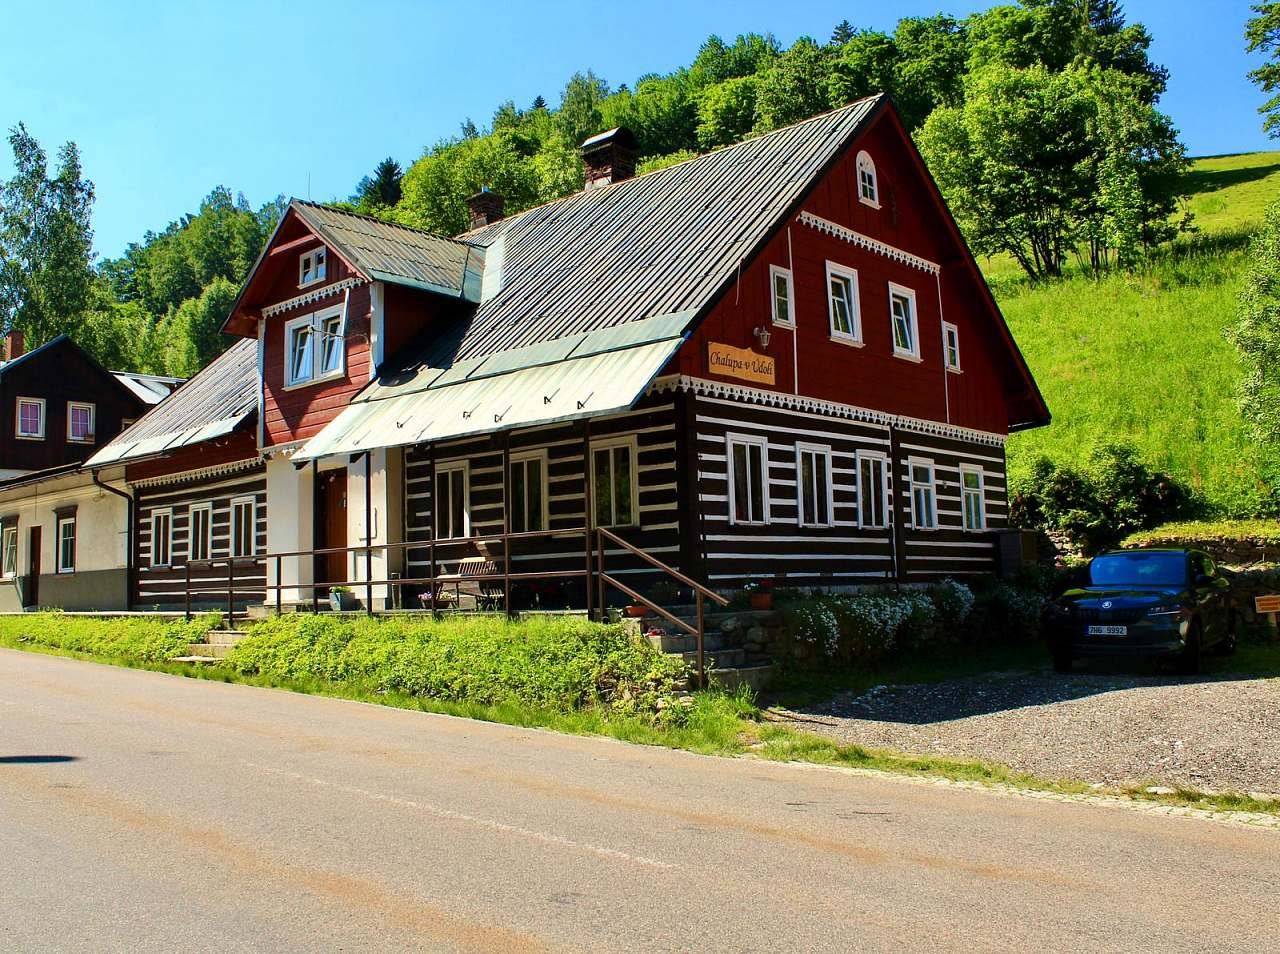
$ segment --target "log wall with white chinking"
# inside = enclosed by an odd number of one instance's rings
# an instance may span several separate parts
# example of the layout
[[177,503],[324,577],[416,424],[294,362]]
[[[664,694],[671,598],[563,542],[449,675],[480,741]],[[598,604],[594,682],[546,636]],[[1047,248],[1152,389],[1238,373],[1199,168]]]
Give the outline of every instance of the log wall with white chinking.
[[[429,540],[432,533],[433,470],[466,462],[471,539],[504,532],[503,467],[504,443],[512,459],[529,452],[545,453],[548,528],[552,530],[582,529],[586,521],[584,467],[584,422],[572,422],[406,449],[405,459],[405,540],[412,542]],[[660,560],[678,568],[681,553],[677,512],[676,429],[673,402],[669,399],[646,401],[634,411],[589,421],[591,444],[623,439],[635,439],[637,525],[615,528],[618,535]],[[512,572],[585,570],[584,540],[581,533],[547,540],[518,541],[512,545]],[[644,563],[617,548],[606,551],[606,573],[635,578],[646,586],[658,578]],[[475,553],[474,544],[436,541],[437,572],[452,572],[458,559]],[[427,548],[410,548],[406,577],[428,576],[429,556]],[[501,545],[489,548],[501,570]],[[577,602],[582,582],[576,580],[569,590]]]
[[[963,439],[899,427],[897,431],[898,460],[895,471],[898,500],[903,520],[905,544],[902,565],[904,578],[913,580],[996,572],[998,568],[994,531],[1007,527],[1008,506],[1004,448],[1000,442],[978,437]],[[912,509],[911,466],[913,461],[932,464],[937,524],[935,529],[916,529]],[[965,530],[963,508],[962,469],[981,475],[983,505],[981,530]]]
[[[700,394],[693,398],[697,454],[697,542],[704,556],[706,577],[715,588],[732,589],[747,581],[772,575],[785,585],[849,587],[894,580],[896,562],[904,580],[995,571],[994,529],[1005,526],[1007,513],[1003,447],[998,437],[953,431],[946,437],[906,427],[885,415],[848,410],[844,417],[801,407],[765,406],[726,394],[719,396]],[[767,449],[768,473],[764,521],[747,523],[732,520],[728,447],[737,436],[748,442],[763,442]],[[825,526],[801,525],[798,458],[802,447],[830,456],[829,510]],[[897,492],[902,530],[896,541],[891,527],[863,526],[860,509],[859,457],[886,459],[884,474],[893,487],[881,490],[886,523],[893,524],[892,493]],[[933,464],[938,528],[916,530],[911,523],[908,457],[930,460]],[[960,464],[981,468],[986,530],[977,532],[963,530],[960,479]]]
[[[267,506],[265,469],[258,459],[235,471],[183,480],[180,475],[165,483],[136,487],[137,559],[135,606],[181,606],[184,602],[186,567],[190,552],[191,507],[208,504],[211,511],[211,559],[225,559],[231,552],[232,501],[250,498],[255,505],[254,554],[266,553]],[[227,567],[223,566],[192,568],[193,587],[210,590],[191,597],[194,604],[218,607],[226,604]],[[246,563],[234,567],[236,605],[265,602],[266,566]],[[171,551],[169,566],[152,566],[152,516],[163,509],[172,512]]]

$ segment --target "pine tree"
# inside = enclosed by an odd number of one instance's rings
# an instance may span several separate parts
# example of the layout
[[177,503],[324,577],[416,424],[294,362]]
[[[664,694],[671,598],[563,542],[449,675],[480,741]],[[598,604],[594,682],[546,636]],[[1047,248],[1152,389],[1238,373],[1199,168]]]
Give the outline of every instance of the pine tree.
[[855,34],[855,30],[848,20],[844,18],[835,28],[832,33],[829,46],[842,46],[853,38]]

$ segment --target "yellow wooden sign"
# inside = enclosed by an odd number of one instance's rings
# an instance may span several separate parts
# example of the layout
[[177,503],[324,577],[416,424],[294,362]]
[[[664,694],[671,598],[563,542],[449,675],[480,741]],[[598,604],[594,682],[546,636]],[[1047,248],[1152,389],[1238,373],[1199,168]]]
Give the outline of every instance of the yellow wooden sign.
[[1260,595],[1255,597],[1255,612],[1259,614],[1276,613],[1280,612],[1280,595]]
[[757,353],[748,348],[738,348],[723,343],[709,342],[708,347],[709,372],[754,382],[774,385],[776,380],[775,368],[776,364],[774,357]]

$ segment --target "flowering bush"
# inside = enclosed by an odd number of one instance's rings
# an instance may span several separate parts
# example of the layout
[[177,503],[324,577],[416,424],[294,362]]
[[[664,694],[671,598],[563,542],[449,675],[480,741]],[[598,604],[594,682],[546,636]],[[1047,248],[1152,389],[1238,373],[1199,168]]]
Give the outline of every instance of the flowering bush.
[[841,633],[840,624],[831,604],[831,598],[816,597],[805,601],[791,608],[789,615],[793,634],[800,642],[816,647],[821,655],[831,656],[836,653]]
[[975,602],[974,594],[967,586],[952,579],[948,578],[930,587],[928,591],[937,612],[938,624],[952,630],[958,629],[968,617]]

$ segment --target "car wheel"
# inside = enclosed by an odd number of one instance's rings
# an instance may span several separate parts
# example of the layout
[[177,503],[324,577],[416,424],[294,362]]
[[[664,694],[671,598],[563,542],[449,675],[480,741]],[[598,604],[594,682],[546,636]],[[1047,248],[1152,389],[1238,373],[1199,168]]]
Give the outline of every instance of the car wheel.
[[1072,671],[1073,665],[1073,659],[1070,651],[1056,650],[1053,654],[1053,667],[1055,672],[1064,673],[1068,673]]
[[1232,613],[1228,622],[1228,627],[1225,635],[1215,648],[1215,654],[1219,656],[1231,656],[1236,652],[1238,643],[1237,635],[1238,619],[1236,615]]
[[1178,672],[1184,675],[1195,675],[1200,673],[1202,664],[1202,649],[1201,630],[1199,624],[1194,623],[1186,638],[1184,648],[1178,660]]

